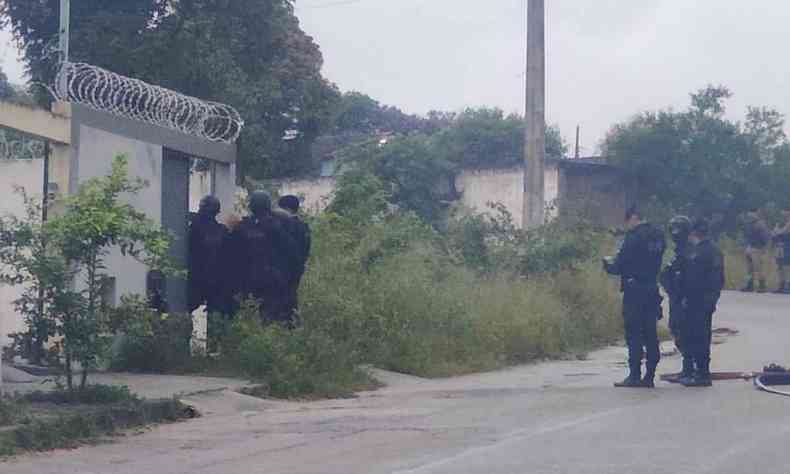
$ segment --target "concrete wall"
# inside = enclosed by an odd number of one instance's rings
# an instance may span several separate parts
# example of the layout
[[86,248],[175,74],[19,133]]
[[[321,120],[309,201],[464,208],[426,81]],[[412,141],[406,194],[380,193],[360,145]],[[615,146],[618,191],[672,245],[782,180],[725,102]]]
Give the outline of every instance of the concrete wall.
[[335,178],[329,177],[325,177],[312,180],[299,180],[285,181],[281,183],[280,191],[280,195],[295,195],[302,197],[302,207],[308,212],[317,213],[324,209],[331,201],[335,185]]
[[[508,168],[510,169],[466,170],[457,175],[456,188],[462,195],[462,205],[477,212],[486,212],[490,210],[488,203],[502,203],[511,213],[516,225],[521,226],[523,203],[523,170],[519,168]],[[331,200],[336,178],[325,177],[309,180],[292,180],[280,182],[280,195],[293,194],[303,198],[302,206],[309,212],[316,213],[324,209]],[[557,165],[549,163],[545,169],[545,186],[546,206],[552,206],[558,202],[560,194],[560,170]],[[205,193],[205,176],[194,176],[190,191],[192,204],[196,206],[201,194]],[[551,215],[557,215],[555,208]]]
[[580,215],[588,218],[592,221],[604,226],[613,227],[621,225],[627,206],[628,192],[618,172],[608,168],[579,167],[571,169],[563,169],[561,173],[562,193],[560,204],[562,214],[569,215]]
[[[20,161],[0,160],[0,193],[2,193],[2,200],[0,200],[0,214],[8,215],[24,216],[25,210],[24,202],[21,196],[13,192],[14,186],[22,186],[30,196],[41,196],[43,184],[43,160],[32,160]],[[7,337],[8,333],[23,331],[24,327],[23,321],[14,313],[12,302],[20,296],[21,288],[4,285],[0,285],[0,346],[4,346],[10,342]]]
[[[136,140],[81,124],[79,128],[79,164],[76,177],[79,184],[90,178],[106,176],[110,173],[113,159],[117,154],[125,154],[129,159],[129,172],[131,177],[140,178],[148,182],[148,187],[139,193],[125,198],[127,202],[156,222],[161,224],[162,168],[163,151],[161,146]],[[110,274],[115,275],[116,281],[115,287],[116,303],[123,294],[145,294],[146,267],[132,258],[123,256],[116,249],[107,256],[106,263]]]

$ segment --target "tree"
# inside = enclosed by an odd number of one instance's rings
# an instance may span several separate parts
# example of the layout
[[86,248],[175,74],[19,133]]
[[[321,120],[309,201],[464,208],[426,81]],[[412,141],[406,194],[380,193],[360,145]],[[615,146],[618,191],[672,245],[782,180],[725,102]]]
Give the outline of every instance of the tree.
[[11,215],[0,217],[0,284],[13,285],[22,285],[24,289],[20,297],[13,302],[16,312],[22,316],[28,329],[23,333],[10,334],[13,343],[8,350],[15,356],[20,355],[35,364],[41,364],[47,357],[44,344],[55,334],[55,328],[45,311],[68,286],[67,269],[64,262],[55,254],[47,250],[46,237],[42,228],[41,217],[42,203],[30,197],[21,188],[16,191],[21,194],[26,208],[26,213],[22,218]]
[[385,132],[401,134],[407,134],[417,132],[429,133],[437,130],[431,120],[415,115],[408,115],[396,107],[383,105],[369,96],[360,92],[353,91],[344,93],[336,103],[332,115],[332,128],[330,133],[340,134],[349,133],[361,135],[371,135]]
[[608,159],[625,170],[628,179],[632,181],[640,202],[656,202],[666,210],[702,216],[722,213],[731,227],[738,215],[751,207],[761,206],[788,193],[787,186],[778,184],[768,175],[781,169],[788,143],[784,130],[784,118],[778,111],[766,108],[749,108],[745,123],[733,122],[725,118],[726,102],[732,95],[728,88],[709,86],[690,95],[690,107],[685,111],[664,110],[657,112],[644,112],[625,123],[614,125],[603,144]]
[[[240,174],[260,179],[299,174],[313,165],[309,151],[313,141],[330,120],[330,111],[340,92],[321,76],[322,55],[315,41],[301,30],[290,0],[82,0],[72,3],[71,61],[83,61],[194,96],[230,104],[240,111],[247,124],[240,141]],[[0,0],[0,15],[11,27],[23,50],[31,81],[52,84],[57,63],[58,0]]]
[[[435,146],[445,159],[459,164],[464,167],[477,168],[498,167],[502,168],[518,166],[523,162],[526,124],[523,117],[513,114],[506,116],[502,110],[494,108],[481,108],[477,109],[467,109],[460,113],[451,117],[448,125],[435,134]],[[549,158],[561,159],[567,153],[567,146],[562,140],[559,130],[555,127],[548,127],[546,137],[546,151]]]
[[[151,269],[158,269],[168,274],[177,273],[168,256],[170,236],[141,213],[121,200],[122,195],[138,193],[145,185],[142,181],[129,179],[126,158],[121,155],[114,160],[110,176],[86,181],[76,194],[66,199],[63,211],[42,225],[36,223],[35,206],[30,208],[28,219],[24,221],[10,218],[0,224],[0,282],[29,285],[24,294],[15,304],[26,317],[36,338],[50,337],[55,351],[62,359],[69,389],[74,389],[73,372],[74,363],[78,362],[83,369],[79,389],[85,388],[89,371],[95,367],[108,342],[109,307],[103,299],[103,290],[108,280],[104,260],[112,248],[119,248],[121,253],[144,263]],[[39,295],[43,296],[43,312],[39,300]]]
[[5,73],[0,68],[0,100],[7,100],[12,99],[15,95],[15,90],[12,85],[8,81],[8,79]]

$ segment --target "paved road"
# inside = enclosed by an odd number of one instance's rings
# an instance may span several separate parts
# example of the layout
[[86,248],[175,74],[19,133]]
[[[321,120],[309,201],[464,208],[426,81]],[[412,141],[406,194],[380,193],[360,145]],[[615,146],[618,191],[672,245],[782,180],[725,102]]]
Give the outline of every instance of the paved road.
[[[140,436],[131,436],[113,444],[22,458],[0,465],[2,474],[89,473],[291,474],[324,473],[350,474],[393,473],[447,474],[472,473],[674,474],[691,473],[741,474],[790,472],[786,449],[790,442],[790,399],[758,392],[747,382],[718,382],[713,389],[687,389],[662,383],[655,391],[626,391],[611,389],[611,382],[623,376],[624,348],[611,348],[593,354],[589,360],[541,364],[488,374],[436,381],[386,374],[388,388],[355,399],[304,404],[255,400],[228,392],[197,397],[193,401],[207,413],[203,418],[186,423],[160,427]],[[716,324],[741,331],[714,349],[715,370],[754,370],[769,362],[790,362],[790,297],[726,294]],[[674,371],[680,362],[675,358],[665,360],[663,371]]]

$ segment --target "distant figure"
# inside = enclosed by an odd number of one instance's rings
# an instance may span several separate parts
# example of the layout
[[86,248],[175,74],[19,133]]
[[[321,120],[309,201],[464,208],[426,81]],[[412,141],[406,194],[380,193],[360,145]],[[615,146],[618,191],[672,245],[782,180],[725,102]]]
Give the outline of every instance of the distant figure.
[[228,307],[226,295],[225,266],[222,254],[224,245],[228,235],[228,228],[215,220],[221,209],[221,205],[218,199],[212,196],[206,196],[201,200],[198,212],[192,217],[189,229],[188,252],[188,267],[189,309],[190,313],[205,303],[207,313],[228,313]]
[[767,291],[765,268],[765,263],[767,248],[771,241],[772,236],[771,232],[759,213],[758,209],[753,209],[747,213],[745,221],[745,236],[747,247],[745,252],[746,256],[749,278],[746,285],[741,291],[752,292],[756,289],[759,293]]
[[687,266],[690,243],[689,238],[692,226],[691,220],[685,216],[676,216],[669,222],[669,229],[674,245],[674,257],[671,263],[661,273],[661,284],[669,297],[669,327],[677,348],[682,356],[682,369],[680,373],[666,376],[665,380],[676,384],[685,377],[693,376],[694,366],[693,357],[684,338],[684,325],[687,319],[684,311],[683,284]]
[[298,325],[298,291],[301,281],[306,269],[306,265],[309,258],[311,246],[311,234],[309,226],[298,216],[300,204],[298,197],[291,195],[281,197],[277,204],[285,213],[285,226],[292,239],[295,246],[294,251],[289,257],[285,271],[287,275],[288,285],[288,294],[285,308],[295,325]]
[[708,238],[709,229],[706,220],[699,220],[694,222],[689,240],[692,245],[688,254],[687,266],[684,278],[684,306],[687,320],[684,325],[684,338],[694,361],[694,372],[692,376],[683,377],[679,382],[689,387],[708,387],[712,385],[710,370],[710,364],[712,329],[712,321],[725,281],[724,257],[719,248]]
[[[604,258],[604,266],[607,273],[621,276],[621,290],[623,294],[623,314],[628,354],[629,374],[623,382],[616,383],[615,387],[640,388],[653,388],[656,369],[660,359],[660,352],[657,331],[657,321],[662,318],[661,297],[658,287],[658,278],[666,246],[664,234],[660,229],[644,221],[636,208],[632,207],[626,212],[625,221],[628,230],[623,243],[616,257]],[[646,350],[647,359],[645,377],[641,377],[641,357]]]
[[262,303],[261,312],[262,321],[290,322],[287,313],[288,278],[277,263],[282,256],[290,254],[295,246],[286,229],[282,218],[274,214],[270,196],[262,192],[255,192],[250,196],[249,207],[251,215],[244,218],[230,234],[227,245],[233,296],[252,297]]
[[778,225],[774,231],[774,239],[776,247],[776,261],[780,281],[776,293],[786,294],[790,294],[790,203],[784,207],[782,212],[783,220],[783,224]]
[[146,294],[149,307],[150,308],[159,313],[168,313],[169,309],[167,300],[166,285],[166,279],[163,273],[158,270],[150,270],[146,276]]

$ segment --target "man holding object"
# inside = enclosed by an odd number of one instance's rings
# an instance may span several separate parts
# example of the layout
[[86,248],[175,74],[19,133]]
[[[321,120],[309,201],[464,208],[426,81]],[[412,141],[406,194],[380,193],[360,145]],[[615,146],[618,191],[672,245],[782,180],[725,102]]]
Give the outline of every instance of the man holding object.
[[[660,351],[657,330],[657,321],[662,318],[661,298],[658,287],[658,278],[666,246],[665,237],[661,230],[649,223],[644,221],[636,208],[632,207],[626,212],[625,221],[627,232],[623,243],[616,257],[608,257],[604,259],[604,267],[607,273],[620,276],[623,295],[623,315],[628,353],[629,374],[624,381],[615,384],[616,387],[637,388],[653,388],[655,374],[660,358]],[[647,352],[647,359],[645,377],[641,377],[641,363],[643,351]]]

